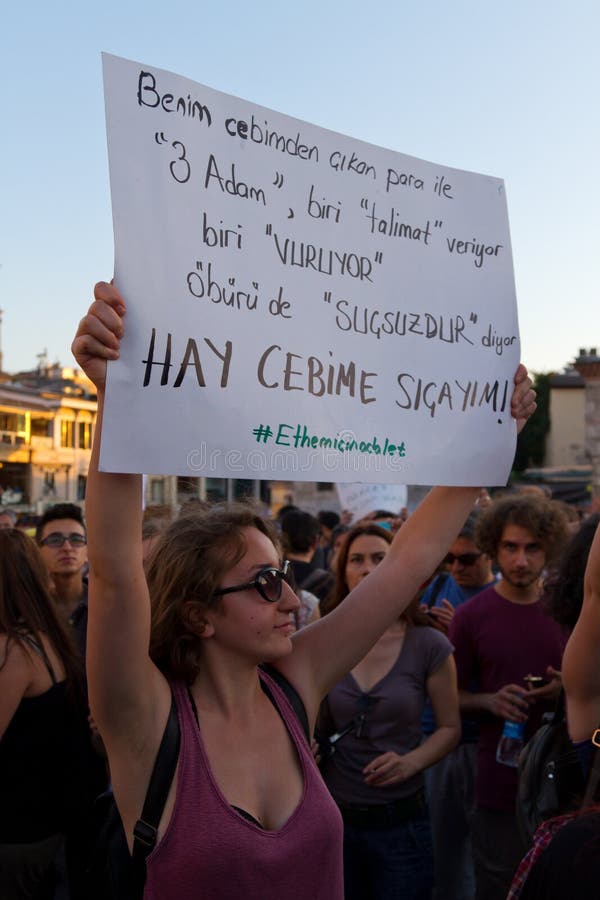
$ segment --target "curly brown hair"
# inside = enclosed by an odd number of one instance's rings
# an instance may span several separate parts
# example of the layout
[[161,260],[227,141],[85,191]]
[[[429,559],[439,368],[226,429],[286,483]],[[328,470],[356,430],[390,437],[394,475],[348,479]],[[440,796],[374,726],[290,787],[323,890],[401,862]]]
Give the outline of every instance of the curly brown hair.
[[528,531],[543,545],[547,562],[556,558],[560,553],[568,537],[567,522],[564,512],[556,503],[544,497],[531,494],[508,494],[494,501],[482,514],[476,525],[475,540],[480,550],[495,559],[506,525],[516,525]]
[[150,657],[167,677],[192,683],[198,673],[202,652],[202,642],[193,623],[197,613],[209,608],[219,608],[220,600],[214,593],[221,583],[224,574],[241,560],[247,548],[244,532],[246,528],[255,528],[268,537],[277,549],[277,537],[269,524],[263,520],[249,504],[231,504],[184,515],[172,523],[163,534],[149,561],[147,576],[152,608],[150,650]]

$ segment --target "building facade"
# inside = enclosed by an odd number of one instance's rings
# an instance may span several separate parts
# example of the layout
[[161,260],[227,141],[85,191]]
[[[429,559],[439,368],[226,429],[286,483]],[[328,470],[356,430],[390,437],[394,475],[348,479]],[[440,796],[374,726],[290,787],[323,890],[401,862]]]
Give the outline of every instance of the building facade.
[[53,366],[22,374],[0,384],[0,503],[22,511],[41,512],[47,505],[62,501],[83,502],[97,407],[93,386],[76,370]]
[[579,372],[574,367],[568,367],[563,373],[550,376],[550,428],[546,441],[545,467],[568,467],[585,465],[588,461],[586,451],[585,424],[585,383]]
[[[77,369],[44,365],[33,371],[10,376],[0,374],[0,504],[24,512],[41,513],[47,505],[65,501],[83,504],[96,415],[96,396],[93,384]],[[550,379],[550,405],[551,427],[547,438],[545,466],[555,469],[593,466],[595,491],[600,494],[600,430],[600,360],[594,348],[588,352],[581,351],[574,364]],[[292,503],[314,513],[322,509],[341,510],[334,483],[165,476],[148,476],[145,485],[145,503],[147,507],[166,507],[173,513],[189,500],[197,499],[220,502],[253,497],[265,511],[276,513],[281,506]],[[409,508],[414,508],[424,494],[424,489],[409,487]]]

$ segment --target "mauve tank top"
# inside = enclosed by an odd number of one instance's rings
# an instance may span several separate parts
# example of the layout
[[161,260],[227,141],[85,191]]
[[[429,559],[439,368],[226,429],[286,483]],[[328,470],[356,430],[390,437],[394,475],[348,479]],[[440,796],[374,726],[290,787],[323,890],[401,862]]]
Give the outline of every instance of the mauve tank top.
[[181,730],[181,744],[175,805],[167,830],[147,861],[147,879],[143,900],[343,900],[341,817],[319,773],[295,713],[280,688],[262,671],[259,676],[267,683],[296,748],[302,767],[304,789],[299,805],[281,829],[276,831],[263,830],[234,810],[220,791],[214,779],[185,685],[173,684]]

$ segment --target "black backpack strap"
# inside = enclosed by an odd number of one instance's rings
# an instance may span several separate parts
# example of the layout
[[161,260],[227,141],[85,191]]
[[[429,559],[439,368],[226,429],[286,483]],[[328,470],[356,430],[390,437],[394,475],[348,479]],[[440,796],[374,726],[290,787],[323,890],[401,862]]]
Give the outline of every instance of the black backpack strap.
[[[270,664],[263,664],[259,668],[268,675],[281,689],[290,703],[297,717],[305,735],[307,741],[310,746],[311,738],[309,724],[305,706],[300,696],[295,688],[279,670]],[[261,682],[265,691],[272,701],[270,693],[264,682]]]
[[145,860],[156,844],[159,824],[174,776],[178,760],[180,744],[180,729],[175,699],[171,691],[171,707],[148,787],[141,816],[134,828],[134,839],[132,855],[135,882],[143,888],[146,876]]

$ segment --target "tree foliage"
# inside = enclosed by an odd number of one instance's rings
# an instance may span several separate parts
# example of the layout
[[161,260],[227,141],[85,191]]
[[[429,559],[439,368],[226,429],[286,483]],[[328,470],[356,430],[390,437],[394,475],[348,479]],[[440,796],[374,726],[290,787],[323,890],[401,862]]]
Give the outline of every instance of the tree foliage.
[[513,469],[517,472],[521,472],[530,467],[539,467],[544,465],[546,449],[546,438],[550,428],[550,373],[534,373],[533,378],[534,388],[537,393],[537,408],[518,437]]

